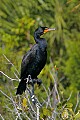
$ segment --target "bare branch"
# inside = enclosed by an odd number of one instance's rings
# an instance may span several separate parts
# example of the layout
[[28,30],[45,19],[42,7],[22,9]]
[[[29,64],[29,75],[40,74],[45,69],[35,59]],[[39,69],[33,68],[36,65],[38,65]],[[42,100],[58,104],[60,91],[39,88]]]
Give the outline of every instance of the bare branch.
[[18,75],[20,75],[18,71],[15,67],[13,63],[11,63],[9,59],[3,54],[4,57],[9,63],[10,64],[14,67],[16,72],[17,72]]
[[37,120],[39,120],[39,106],[37,102],[36,106],[37,110]]
[[1,119],[4,120],[3,116],[0,114]]
[[1,90],[0,91],[1,93],[11,101],[13,100],[6,94]]
[[12,81],[15,81],[13,80],[18,81],[18,79],[15,79],[11,78],[3,72],[1,70],[0,73],[4,75],[6,77]]
[[77,101],[76,105],[74,109],[74,113],[75,112],[77,108],[80,101],[79,98],[79,91],[77,94]]
[[27,90],[26,93],[26,97],[31,108],[35,115],[36,113],[33,107],[30,102],[30,99],[29,101]]
[[15,77],[20,81],[21,81],[15,72],[14,73]]
[[69,97],[67,100],[68,101],[69,101],[72,95],[72,90]]
[[[51,93],[48,93],[48,92],[45,87],[43,83],[42,85],[45,91],[47,96],[47,100],[45,100],[46,104],[46,106],[47,108],[49,104],[51,107],[50,99]],[[49,88],[48,89],[49,91]]]
[[16,115],[16,120],[17,120],[18,117],[20,120],[22,120],[21,116],[19,115],[22,113],[19,113],[16,107],[16,104],[11,95],[11,97],[10,97],[1,90],[0,91],[0,92],[12,102],[14,107],[14,110],[17,116]]

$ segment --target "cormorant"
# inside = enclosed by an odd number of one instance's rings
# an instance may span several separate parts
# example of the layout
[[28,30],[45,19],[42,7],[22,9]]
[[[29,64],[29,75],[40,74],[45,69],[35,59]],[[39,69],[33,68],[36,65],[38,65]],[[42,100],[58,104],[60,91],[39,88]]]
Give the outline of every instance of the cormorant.
[[47,42],[44,38],[40,38],[40,36],[49,31],[55,30],[55,27],[54,29],[50,29],[47,27],[40,27],[36,29],[34,33],[34,37],[36,44],[34,45],[33,46],[24,56],[22,60],[21,67],[21,74],[20,78],[21,80],[17,89],[16,95],[19,94],[21,95],[24,91],[25,93],[26,87],[26,78],[28,78],[28,75],[31,75],[31,78],[34,79],[38,79],[37,77],[41,71],[44,67],[46,63],[47,57],[47,49],[46,51],[47,47]]

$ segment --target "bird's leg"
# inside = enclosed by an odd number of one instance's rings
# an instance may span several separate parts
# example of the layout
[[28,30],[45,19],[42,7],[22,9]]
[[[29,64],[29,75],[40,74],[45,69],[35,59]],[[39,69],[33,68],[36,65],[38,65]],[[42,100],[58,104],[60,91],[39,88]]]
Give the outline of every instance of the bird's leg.
[[34,93],[34,82],[32,85],[32,91],[31,98],[33,103],[34,103],[35,105],[36,101]]
[[28,81],[27,79],[28,83],[27,81],[28,84],[26,85],[30,84],[31,86],[31,91],[30,89],[27,85],[27,89],[30,95],[31,99],[34,104],[36,103],[36,101],[34,93],[34,84],[36,83],[40,86],[42,82],[43,81],[37,78],[33,79],[32,80],[31,75],[28,75],[28,79],[27,77]]
[[[31,75],[28,75],[28,81],[32,88],[30,94],[31,99],[34,104],[36,103],[35,97],[34,94],[34,83],[32,77],[31,79]],[[30,91],[30,90],[29,89],[29,91]]]

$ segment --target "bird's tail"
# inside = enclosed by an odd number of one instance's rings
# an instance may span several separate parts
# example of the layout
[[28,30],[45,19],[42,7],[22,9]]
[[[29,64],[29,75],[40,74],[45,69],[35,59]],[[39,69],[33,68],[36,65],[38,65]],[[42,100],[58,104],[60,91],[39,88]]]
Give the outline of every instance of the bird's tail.
[[26,80],[21,80],[18,86],[17,90],[16,95],[18,94],[21,95],[24,91],[25,93],[26,87]]

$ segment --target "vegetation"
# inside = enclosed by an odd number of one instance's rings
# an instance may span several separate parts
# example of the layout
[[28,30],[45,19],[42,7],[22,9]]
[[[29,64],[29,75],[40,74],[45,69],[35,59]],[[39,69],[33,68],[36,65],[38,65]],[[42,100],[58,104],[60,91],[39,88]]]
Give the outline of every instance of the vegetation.
[[26,89],[26,93],[21,96],[16,97],[15,93],[16,91],[16,87],[18,86],[20,73],[20,66],[22,58],[22,57],[30,48],[35,42],[34,41],[34,30],[39,26],[46,26],[52,28],[56,27],[56,31],[48,33],[43,36],[47,40],[48,44],[48,54],[47,63],[45,67],[40,74],[39,77],[43,82],[43,86],[42,84],[39,88],[36,84],[35,87],[35,96],[38,98],[39,102],[43,104],[43,106],[39,108],[40,112],[40,119],[43,120],[79,120],[80,118],[80,52],[79,54],[80,48],[80,1],[78,0],[28,0],[21,0],[23,1],[17,0],[0,0],[0,64],[0,119],[5,120],[16,120],[20,119],[24,120],[28,119],[29,120],[33,119],[34,120],[36,119],[36,109],[35,105],[32,104],[29,93],[28,93]]

